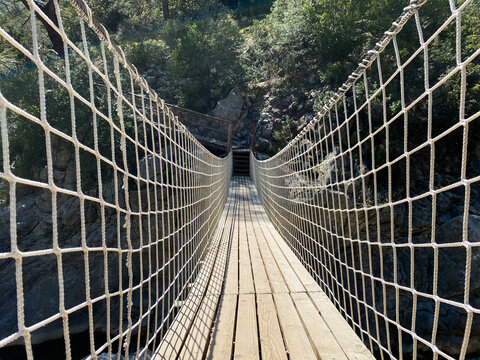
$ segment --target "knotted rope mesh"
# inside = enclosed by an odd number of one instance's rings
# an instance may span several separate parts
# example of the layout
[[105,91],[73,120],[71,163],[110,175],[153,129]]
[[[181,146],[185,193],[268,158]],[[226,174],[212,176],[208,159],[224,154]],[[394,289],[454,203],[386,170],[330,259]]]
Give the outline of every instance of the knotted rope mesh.
[[[252,160],[251,171],[263,204],[272,222],[349,323],[378,358],[464,358],[467,353],[479,351],[480,323],[480,245],[478,204],[480,200],[479,134],[478,77],[473,74],[480,61],[477,35],[463,36],[472,19],[478,19],[479,1],[433,1],[426,6],[424,1],[412,1],[392,27],[312,122],[291,142],[275,156],[265,161]],[[430,23],[427,11],[435,11],[445,15],[440,24]]]
[[[156,348],[196,279],[226,200],[231,171],[231,157],[219,158],[211,154],[198,142],[126,59],[122,50],[113,44],[107,31],[92,16],[92,12],[83,0],[50,1],[47,9],[44,3],[28,0],[29,22],[24,27],[23,42],[0,27],[0,44],[15,53],[21,63],[19,72],[14,80],[2,77],[0,83],[0,100],[2,220],[2,241],[0,249],[1,306],[0,349],[13,345],[22,345],[22,353],[14,355],[31,359],[37,357],[35,344],[45,340],[63,337],[65,358],[88,356],[95,359],[102,353],[146,358]],[[53,54],[43,46],[50,39],[60,39],[63,50]],[[82,355],[77,346],[77,333],[87,338],[89,353]],[[23,86],[21,94],[17,87]]]

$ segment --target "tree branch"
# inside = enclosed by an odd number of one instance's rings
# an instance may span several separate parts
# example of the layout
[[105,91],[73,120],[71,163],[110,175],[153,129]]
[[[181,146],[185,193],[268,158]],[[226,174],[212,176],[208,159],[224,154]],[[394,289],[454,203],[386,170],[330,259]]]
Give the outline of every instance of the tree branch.
[[[41,21],[45,28],[54,50],[60,58],[64,58],[64,47],[63,40],[59,33],[43,18],[38,14],[35,16]],[[37,5],[46,16],[58,27],[58,21],[53,0],[49,0],[46,4],[37,3]],[[19,0],[29,9],[30,9],[27,0]]]

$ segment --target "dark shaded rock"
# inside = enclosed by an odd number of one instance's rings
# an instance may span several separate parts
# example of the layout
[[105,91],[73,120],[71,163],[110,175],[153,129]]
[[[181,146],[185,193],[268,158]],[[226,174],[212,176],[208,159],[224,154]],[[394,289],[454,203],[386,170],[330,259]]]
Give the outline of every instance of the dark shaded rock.
[[[128,249],[125,228],[125,215],[117,216],[116,210],[105,207],[103,222],[99,203],[84,200],[83,209],[84,233],[81,229],[81,209],[80,198],[58,193],[56,204],[57,243],[61,249],[79,248],[72,252],[65,253],[59,258],[52,254],[47,255],[24,257],[21,266],[23,278],[24,306],[25,321],[27,326],[40,322],[59,312],[59,299],[60,287],[58,273],[59,265],[62,265],[65,306],[68,310],[86,301],[87,289],[85,285],[87,274],[90,282],[89,293],[91,299],[104,295],[106,290],[105,285],[108,279],[108,289],[110,293],[127,288],[129,283],[127,256],[116,252],[91,251],[83,252],[83,246],[101,248],[103,243],[110,248]],[[16,231],[18,248],[22,251],[47,250],[53,248],[52,197],[51,192],[36,188],[33,193],[17,199],[16,207],[17,221]],[[6,337],[18,331],[17,324],[17,286],[15,278],[16,268],[14,259],[0,260],[0,314],[0,338]],[[148,239],[149,223],[132,217],[131,222],[131,248],[137,249],[155,239]],[[32,333],[32,343],[37,344],[45,341],[63,337],[63,329],[61,321],[57,321],[38,329]],[[0,252],[10,252],[10,206],[4,206],[0,211]],[[83,307],[69,315],[69,330],[71,334],[86,332],[89,328],[87,307]],[[93,308],[93,317],[96,331],[106,331],[106,301],[97,301]],[[139,193],[134,186],[129,195],[132,209],[138,209],[138,199],[140,196],[142,209],[148,209],[147,190],[143,187]],[[111,333],[118,332],[120,319],[119,297],[114,295],[111,299]],[[143,261],[143,269],[139,262],[139,251],[132,256],[133,284],[140,282],[140,273],[148,274],[148,261]],[[148,289],[144,288],[141,292],[135,292],[133,301],[132,318],[138,318],[140,313],[139,305],[141,296],[146,304],[149,298]],[[104,182],[104,200],[114,202],[115,187],[113,182]],[[124,191],[120,181],[117,189],[119,202],[124,203]],[[123,311],[123,325],[127,324],[127,312]],[[148,249],[141,249],[142,257],[147,256]],[[150,208],[155,208],[154,200],[151,198]],[[123,274],[121,282],[118,275],[120,268]],[[168,251],[169,244],[165,244],[165,251]],[[142,329],[147,325],[142,323]]]
[[[146,352],[141,356],[137,358],[136,353],[132,352],[128,355],[128,360],[148,360],[152,359],[153,355],[153,354],[150,350],[146,350]],[[97,360],[126,360],[126,358],[122,356],[119,357],[118,354],[112,354],[110,358],[108,354],[109,353],[103,353],[97,356]],[[84,358],[81,360],[85,360],[89,357],[88,356]]]
[[258,142],[256,144],[256,150],[260,152],[267,153],[271,150],[271,144],[267,139],[261,138],[260,138]]

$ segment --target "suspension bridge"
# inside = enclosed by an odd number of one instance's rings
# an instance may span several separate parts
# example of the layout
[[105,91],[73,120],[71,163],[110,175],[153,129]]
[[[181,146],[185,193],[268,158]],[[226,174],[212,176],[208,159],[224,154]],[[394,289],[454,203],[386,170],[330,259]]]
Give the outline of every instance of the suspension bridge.
[[[66,2],[54,0],[47,15],[40,2],[28,0],[30,43],[23,43],[0,27],[0,39],[34,66],[38,96],[31,99],[37,106],[27,108],[2,85],[0,89],[1,181],[7,185],[1,213],[8,230],[0,247],[1,300],[0,358],[61,359],[338,359],[405,358],[464,359],[480,353],[479,214],[475,212],[480,174],[472,170],[480,112],[466,106],[472,86],[468,70],[479,61],[480,49],[463,46],[462,15],[479,4],[474,0],[446,1],[451,13],[437,29],[425,31],[420,16],[425,1],[413,0],[318,115],[285,148],[268,160],[258,161],[253,152],[241,152],[234,163],[230,146],[231,123],[212,127],[223,133],[214,145],[226,148],[226,157],[214,156],[192,133],[201,138],[205,127],[187,119],[192,112],[169,106],[148,86],[83,0],[69,0],[74,12],[65,12]],[[38,151],[45,154],[44,177],[19,173],[10,142],[20,120],[37,130],[43,139]],[[432,82],[429,51],[436,40],[449,31],[454,35],[455,60]],[[441,88],[453,80],[457,87],[458,117],[439,130],[434,113]],[[46,34],[56,34],[63,44],[62,58],[55,66],[47,62],[38,41]],[[55,88],[65,94],[67,128],[59,126],[52,114],[48,98]],[[407,56],[399,48],[398,37],[406,25],[416,28],[418,49]],[[412,97],[404,76],[420,58],[422,91]],[[72,167],[61,173],[57,152],[70,148]],[[413,128],[409,119],[422,104],[425,120]],[[23,231],[42,212],[48,215],[33,230]],[[392,86],[399,86],[398,106],[392,111]],[[66,13],[76,19],[75,34],[64,22]],[[455,215],[445,220],[442,210],[446,201]],[[31,237],[47,228],[48,239]],[[455,168],[439,180],[438,175],[445,168]],[[41,342],[58,340],[40,351]],[[79,236],[68,235],[75,223]],[[86,340],[80,348],[77,339],[82,333]],[[449,154],[438,151],[449,142]],[[75,70],[83,75],[81,90]],[[450,164],[442,163],[442,156],[450,156]],[[82,123],[87,112],[88,126]],[[415,136],[423,129],[426,136]]]

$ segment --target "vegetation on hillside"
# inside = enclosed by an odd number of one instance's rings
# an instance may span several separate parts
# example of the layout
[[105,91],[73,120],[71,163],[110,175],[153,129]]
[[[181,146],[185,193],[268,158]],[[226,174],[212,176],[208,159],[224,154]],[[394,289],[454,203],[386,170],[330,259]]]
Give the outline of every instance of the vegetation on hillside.
[[[125,49],[128,57],[165,100],[207,113],[234,87],[275,79],[275,86],[297,93],[315,89],[319,95],[319,107],[342,84],[361,59],[408,4],[408,0],[275,0],[269,14],[265,13],[271,1],[199,0],[88,0],[93,12],[112,34],[112,38]],[[0,43],[0,89],[5,97],[27,112],[39,116],[38,73],[35,64],[1,38]],[[9,145],[12,165],[20,175],[35,176],[36,168],[45,164],[45,137],[42,128],[9,112]],[[32,51],[29,13],[24,0],[12,1],[0,0],[0,21],[2,28]],[[449,26],[429,48],[429,75],[432,84],[444,75],[439,69],[447,69],[455,64],[455,26]],[[47,76],[47,117],[50,124],[67,133],[72,132],[68,93]],[[61,77],[65,77],[65,64],[61,50],[44,23],[37,21],[40,55],[43,61]],[[475,0],[462,17],[462,39],[466,56],[480,46],[480,0]],[[441,125],[457,118],[460,83],[460,77],[456,76],[439,90],[450,100],[435,106]],[[420,15],[426,38],[451,14],[447,1],[430,1],[422,7]],[[467,67],[467,82],[470,88],[465,110],[470,114],[479,110],[480,87],[480,65],[477,60]],[[424,81],[417,76],[423,72],[424,63],[420,55],[407,68],[405,72],[409,100],[424,89]],[[410,21],[398,37],[401,58],[404,62],[418,47],[418,36],[414,21]],[[82,47],[80,26],[68,1],[61,1],[63,22],[68,35],[77,46]],[[79,139],[91,145],[91,111],[78,103],[75,116]],[[71,53],[72,84],[78,92],[88,98],[88,83],[83,62]],[[383,74],[391,74],[396,68],[395,55],[391,46],[382,56]],[[400,110],[400,88],[391,86],[388,105],[389,116]],[[425,123],[425,108],[412,109],[412,123],[422,128]],[[99,43],[93,34],[87,33],[90,53],[100,53]],[[98,107],[105,107],[105,93],[98,87]],[[285,143],[291,135],[277,133],[273,135]],[[36,1],[41,6],[48,7],[52,0]],[[100,142],[108,148],[108,142]]]

